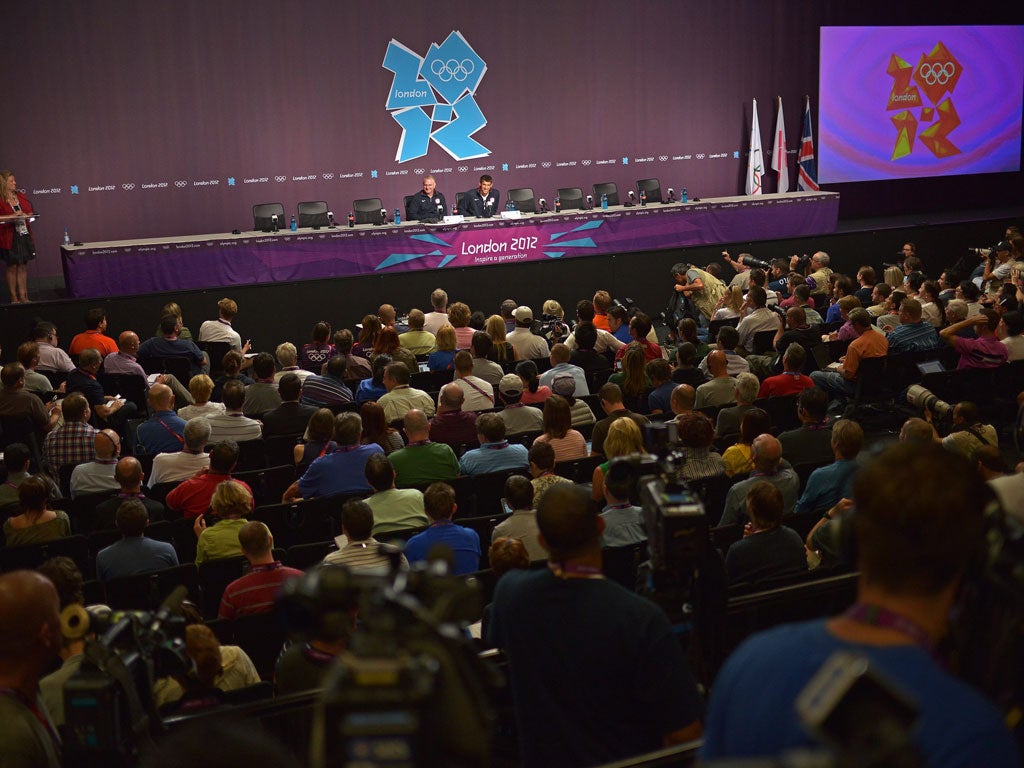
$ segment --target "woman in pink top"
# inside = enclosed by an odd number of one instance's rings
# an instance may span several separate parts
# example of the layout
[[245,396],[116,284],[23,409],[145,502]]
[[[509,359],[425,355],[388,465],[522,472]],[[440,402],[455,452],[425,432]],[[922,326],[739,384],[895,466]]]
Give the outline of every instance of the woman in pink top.
[[458,349],[470,349],[472,337],[475,331],[470,325],[471,311],[467,304],[460,302],[455,302],[449,308],[449,321],[455,330],[456,340]]
[[522,379],[524,388],[521,402],[525,404],[543,403],[552,395],[550,387],[540,385],[537,364],[532,360],[524,360],[516,365],[516,374]]
[[556,463],[587,457],[586,440],[580,432],[571,428],[571,409],[566,399],[558,395],[551,395],[544,403],[544,433],[536,438],[536,441],[548,442],[554,450]]

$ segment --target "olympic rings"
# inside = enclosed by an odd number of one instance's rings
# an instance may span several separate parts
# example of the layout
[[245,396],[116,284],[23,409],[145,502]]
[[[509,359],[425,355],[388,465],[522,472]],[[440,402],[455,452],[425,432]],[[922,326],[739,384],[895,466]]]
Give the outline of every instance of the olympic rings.
[[919,67],[918,73],[922,80],[928,85],[944,85],[948,83],[956,73],[956,65],[952,62],[948,61],[941,64],[934,64],[926,62]]
[[467,58],[460,61],[453,58],[446,61],[436,59],[431,62],[430,68],[431,72],[443,82],[448,82],[454,79],[456,82],[463,82],[468,79],[475,69],[475,65],[473,61]]

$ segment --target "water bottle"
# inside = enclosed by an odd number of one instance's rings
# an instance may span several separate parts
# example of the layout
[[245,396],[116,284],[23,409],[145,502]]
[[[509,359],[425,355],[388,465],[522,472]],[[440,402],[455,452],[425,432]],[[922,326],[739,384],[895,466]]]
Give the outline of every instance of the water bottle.
[[601,206],[602,210],[608,210],[608,197],[606,193],[602,193],[601,198]]
[[640,199],[641,203],[641,206],[646,206],[647,202],[647,198],[646,191],[645,189],[641,191]]
[[292,215],[290,219],[290,230],[293,232],[297,231],[298,227],[295,215]]
[[457,208],[457,206],[454,202],[451,207],[451,215],[454,216],[458,215]]
[[560,209],[561,205],[559,196],[556,194],[554,198],[554,209],[556,213],[560,213]]
[[688,192],[686,187],[684,186],[681,191],[681,198],[680,198],[682,203],[688,203]]
[[63,245],[66,246],[71,246],[71,240],[69,234],[68,228],[64,228]]
[[401,218],[400,209],[396,208],[394,215],[394,224],[397,225],[401,224]]
[[348,224],[349,228],[353,228],[355,225],[355,218],[353,212],[349,210],[348,215]]

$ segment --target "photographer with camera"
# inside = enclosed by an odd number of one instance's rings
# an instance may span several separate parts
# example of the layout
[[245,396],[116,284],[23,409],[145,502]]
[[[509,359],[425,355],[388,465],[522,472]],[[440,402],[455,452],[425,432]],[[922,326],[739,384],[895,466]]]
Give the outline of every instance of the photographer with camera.
[[975,449],[985,445],[998,447],[998,437],[996,429],[991,425],[982,423],[978,407],[973,403],[965,401],[959,403],[952,409],[952,431],[945,437],[940,437],[934,426],[933,408],[944,406],[948,409],[948,405],[935,399],[930,404],[926,403],[924,407],[925,420],[932,425],[935,441],[941,444],[943,448],[973,461]]
[[987,293],[992,294],[996,293],[1003,283],[1009,279],[1011,271],[1015,264],[1011,259],[1012,247],[1008,241],[1001,241],[991,249],[984,263],[984,270],[982,276],[982,285]]

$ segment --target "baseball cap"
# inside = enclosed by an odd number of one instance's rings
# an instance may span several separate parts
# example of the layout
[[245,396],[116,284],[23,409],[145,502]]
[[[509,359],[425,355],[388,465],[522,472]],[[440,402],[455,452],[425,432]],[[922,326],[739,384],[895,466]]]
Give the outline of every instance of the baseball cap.
[[518,322],[533,321],[533,313],[530,307],[524,306],[519,306],[514,310],[513,315],[516,321]]
[[523,393],[523,385],[522,380],[517,374],[506,374],[499,380],[498,389],[501,394],[508,395],[518,395]]
[[576,382],[573,376],[569,375],[560,375],[553,380],[551,388],[553,393],[565,397],[570,397],[575,395],[576,389]]
[[1009,252],[1012,251],[1012,247],[1010,243],[1006,241],[1000,241],[997,245],[993,246],[993,251],[1005,251]]

